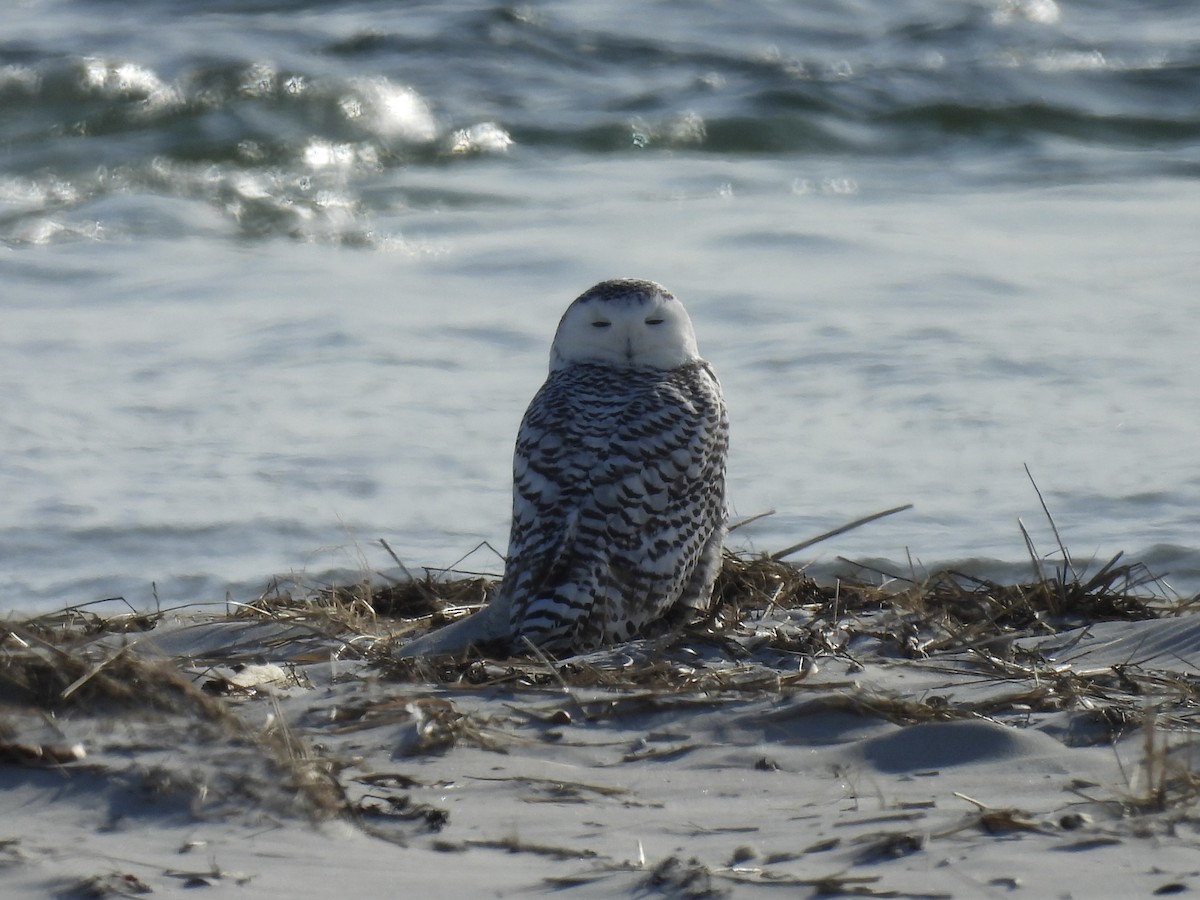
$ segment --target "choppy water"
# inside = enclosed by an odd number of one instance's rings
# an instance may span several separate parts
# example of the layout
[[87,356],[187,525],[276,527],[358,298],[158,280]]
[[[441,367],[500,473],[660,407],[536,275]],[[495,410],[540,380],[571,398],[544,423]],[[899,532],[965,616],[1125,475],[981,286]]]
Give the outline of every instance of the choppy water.
[[[1200,503],[1197,288],[1200,278],[1200,6],[1181,0],[1129,6],[1116,0],[769,2],[450,3],[20,0],[5,8],[0,56],[0,605],[41,609],[119,595],[138,605],[167,604],[254,597],[273,573],[390,567],[380,536],[410,565],[446,566],[484,540],[502,551],[507,535],[511,444],[523,407],[542,379],[556,317],[575,294],[603,277],[633,275],[661,280],[684,299],[726,388],[734,431],[730,481],[735,517],[778,511],[734,533],[733,544],[772,551],[870,511],[910,501],[916,509],[816,547],[804,559],[996,560],[991,571],[1027,574],[1020,516],[1045,554],[1055,546],[1022,465],[1029,464],[1068,546],[1081,561],[1126,550],[1188,593],[1200,589]],[[484,550],[467,564],[495,571],[498,560]]]

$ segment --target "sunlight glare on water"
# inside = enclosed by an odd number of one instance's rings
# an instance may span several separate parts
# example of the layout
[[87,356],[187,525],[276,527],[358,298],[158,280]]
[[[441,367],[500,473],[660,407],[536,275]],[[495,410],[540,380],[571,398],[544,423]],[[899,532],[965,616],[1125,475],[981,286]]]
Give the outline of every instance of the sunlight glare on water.
[[[1195,210],[1200,200],[1197,9],[1168,3],[1130,18],[1121,4],[1061,5],[1051,2],[806,4],[637,4],[382,8],[357,2],[302,2],[286,12],[245,0],[198,12],[182,5],[67,0],[14,7],[0,39],[0,257],[2,261],[0,591],[8,608],[47,608],[119,595],[138,605],[250,599],[278,572],[320,577],[394,565],[375,541],[383,537],[412,567],[446,565],[485,541],[502,552],[507,538],[511,445],[524,407],[544,377],[553,328],[569,300],[598,279],[628,274],[662,281],[685,301],[729,399],[733,429],[729,487],[734,518],[776,511],[733,534],[734,547],[775,550],[874,510],[911,501],[914,510],[817,546],[802,562],[837,570],[839,555],[901,568],[952,562],[1015,578],[1030,572],[1018,517],[1051,561],[1057,547],[1024,467],[1028,465],[1070,550],[1081,559],[1144,558],[1182,592],[1200,590],[1200,417],[1196,417]],[[501,561],[486,551],[467,562],[495,572]]]

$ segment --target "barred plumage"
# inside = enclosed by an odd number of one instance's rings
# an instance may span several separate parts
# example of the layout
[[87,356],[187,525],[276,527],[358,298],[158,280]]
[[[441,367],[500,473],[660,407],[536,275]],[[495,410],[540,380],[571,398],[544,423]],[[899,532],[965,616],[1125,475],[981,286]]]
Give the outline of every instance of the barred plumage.
[[498,603],[508,608],[513,640],[524,638],[554,652],[577,652],[636,636],[647,625],[678,607],[706,608],[720,564],[725,515],[725,464],[729,430],[720,385],[708,364],[699,357],[690,320],[679,301],[654,282],[626,279],[601,283],[578,298],[564,314],[552,347],[550,376],[530,404],[519,430],[514,458],[514,508],[507,563]]
[[524,638],[554,653],[576,653],[636,636],[649,624],[674,611],[707,608],[720,566],[725,517],[725,466],[729,430],[720,385],[708,364],[699,356],[690,319],[678,300],[656,283],[623,278],[598,284],[575,300],[562,317],[552,346],[549,377],[532,401],[521,424],[515,449],[513,519],[504,578],[499,591],[483,609],[396,649],[401,658],[461,652],[472,645],[521,647]]

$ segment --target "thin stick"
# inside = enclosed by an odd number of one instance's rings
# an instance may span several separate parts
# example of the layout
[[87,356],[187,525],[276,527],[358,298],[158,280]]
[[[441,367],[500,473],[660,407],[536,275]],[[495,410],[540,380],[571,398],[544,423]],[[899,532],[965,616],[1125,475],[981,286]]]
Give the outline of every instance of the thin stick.
[[411,572],[390,546],[385,538],[379,538],[379,542],[396,563],[410,582],[415,582]]
[[1051,514],[1041,492],[1036,483],[1027,464],[1023,464],[1026,473],[1033,487],[1049,523],[1065,562],[1072,574],[1075,582],[1079,582],[1079,577],[1074,567],[1070,556],[1064,544]]
[[574,705],[581,716],[586,717],[586,711],[575,692],[567,683],[554,663],[543,650],[531,641],[527,635],[521,635],[521,641],[545,666],[553,678],[558,681],[562,691]]
[[952,791],[953,795],[975,806],[982,811],[987,811],[992,809],[992,807],[963,793],[956,791]]
[[64,700],[68,699],[71,695],[112,663],[123,656],[128,648],[121,649],[111,657],[95,665],[88,671],[75,680],[74,682],[62,691],[60,697]]
[[1018,517],[1017,522],[1031,560],[1035,582],[1041,583],[1046,580],[1043,568],[1035,546],[1029,533],[1020,517]]
[[770,556],[771,561],[779,561],[790,555],[830,538],[834,537],[874,521],[912,508],[913,504],[909,503],[865,516],[777,552]]
[[747,517],[739,520],[728,526],[727,532],[731,532],[761,519],[774,515],[776,510],[770,508],[769,510],[756,514]]
[[899,575],[874,566],[871,566],[859,561],[852,560],[842,556],[834,557],[839,561],[863,570],[877,574],[890,581],[905,582],[915,585],[917,583]]
[[545,666],[550,674],[558,681],[564,693],[570,695],[574,698],[570,688],[562,677],[557,668],[544,651],[530,640],[527,635],[522,635],[521,640],[526,646]]
[[461,556],[447,567],[441,568],[435,568],[425,567],[427,572],[437,572],[442,575],[457,571],[456,567],[462,562],[481,549],[485,547],[495,553],[498,558],[502,560],[506,559],[504,555],[500,553],[486,540],[480,542],[471,550]]

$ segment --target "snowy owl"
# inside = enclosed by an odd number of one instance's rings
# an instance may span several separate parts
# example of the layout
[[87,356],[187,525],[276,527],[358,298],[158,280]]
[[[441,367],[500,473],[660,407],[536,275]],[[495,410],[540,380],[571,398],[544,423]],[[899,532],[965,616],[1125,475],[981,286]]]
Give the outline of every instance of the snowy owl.
[[681,302],[658,283],[619,278],[600,283],[578,297],[563,314],[551,347],[549,376],[531,402],[519,427],[514,456],[513,514],[506,565],[500,589],[484,611],[400,649],[402,657],[455,650],[473,641],[504,640],[516,651],[527,641],[556,654],[577,653],[637,636],[649,624],[671,613],[706,609],[720,565],[725,521],[725,478],[728,425],[721,387],[709,364],[700,357],[691,321]]

